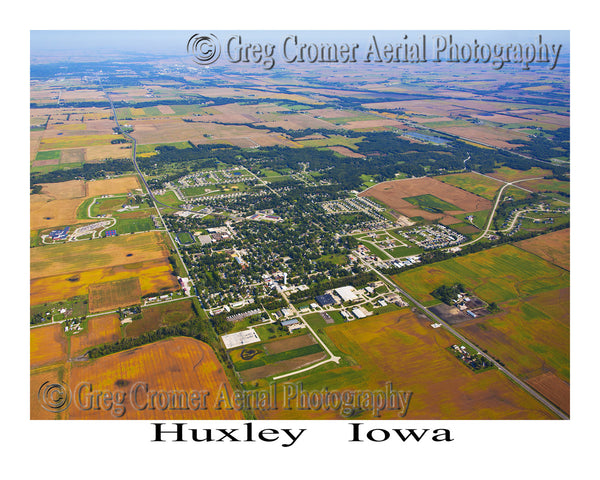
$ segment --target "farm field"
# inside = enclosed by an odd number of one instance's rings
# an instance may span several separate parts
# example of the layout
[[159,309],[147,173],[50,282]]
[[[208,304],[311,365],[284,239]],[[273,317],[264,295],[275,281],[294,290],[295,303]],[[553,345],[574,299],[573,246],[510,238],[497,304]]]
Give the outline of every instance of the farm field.
[[558,231],[552,232],[515,243],[515,246],[538,256],[560,267],[570,270],[570,229],[566,228]]
[[109,314],[101,316],[93,317],[87,319],[87,327],[81,332],[70,337],[70,345],[72,357],[83,353],[88,349],[94,346],[119,340],[121,337],[120,322],[118,314]]
[[135,277],[131,277],[126,279],[89,285],[89,307],[90,313],[111,310],[121,307],[131,306],[140,303],[141,291],[139,278]]
[[497,178],[506,182],[510,182],[527,178],[542,177],[547,176],[552,174],[551,170],[542,169],[537,167],[533,167],[528,170],[518,170],[512,169],[508,167],[503,166],[497,169],[493,173],[487,174],[492,177]]
[[499,359],[515,374],[525,379],[550,371],[567,383],[570,377],[569,358],[569,315],[570,297],[568,288],[560,288],[499,303],[501,312],[462,323],[454,327],[464,334],[482,349],[486,349],[492,356]]
[[448,184],[459,188],[489,200],[493,200],[496,193],[502,185],[502,183],[475,173],[469,172],[467,173],[463,173],[447,175],[437,176],[436,179]]
[[38,393],[42,387],[47,381],[50,384],[54,384],[64,381],[66,366],[56,366],[52,367],[44,367],[30,371],[30,420],[57,420],[67,418],[64,412],[54,413],[43,408],[39,400]]
[[61,324],[54,324],[35,328],[30,329],[30,362],[31,368],[49,364],[62,363],[67,359],[68,351],[68,341],[65,335]]
[[[409,309],[404,309],[352,322],[329,326],[323,329],[330,341],[348,358],[346,366],[322,366],[310,373],[290,378],[288,382],[302,382],[304,391],[345,391],[384,390],[386,383],[391,382],[394,390],[413,392],[405,419],[464,419],[493,418],[516,419],[534,418],[543,419],[552,418],[552,414],[512,383],[497,370],[475,373],[458,361],[446,348],[456,342],[452,336],[442,329],[431,329],[428,320],[418,316]],[[330,419],[343,418],[339,411],[322,409],[309,411],[287,410],[280,409],[276,412],[271,411],[259,412],[260,419]],[[381,419],[399,419],[398,412],[393,410],[381,411]],[[351,418],[363,420],[372,419],[372,413],[368,411]]]
[[564,270],[549,263],[535,255],[523,251],[511,245],[504,245],[484,251],[420,267],[393,276],[392,279],[409,293],[426,305],[436,304],[437,300],[429,293],[442,284],[450,285],[459,282],[471,289],[486,302],[500,302],[521,297],[526,297],[550,290],[569,287],[569,274]]
[[98,239],[91,242],[73,242],[31,249],[30,285],[31,289],[31,305],[68,298],[74,296],[87,294],[90,285],[138,277],[142,295],[175,290],[179,287],[168,259],[169,252],[162,234],[155,232],[147,232],[138,234]]
[[[454,213],[471,212],[490,209],[491,201],[429,177],[424,177],[416,179],[407,179],[382,182],[360,193],[359,197],[372,197],[382,202],[399,213],[408,217],[420,217],[430,220],[438,220]],[[410,203],[406,198],[417,197],[422,195],[429,195],[460,209],[459,211],[449,211],[447,215],[426,211]]]
[[141,188],[136,176],[126,176],[102,180],[97,180],[86,182],[79,180],[46,184],[42,184],[42,190],[40,194],[31,195],[30,202],[30,229],[34,230],[55,227],[77,223],[87,223],[95,221],[91,219],[78,219],[77,212],[81,204],[86,200],[96,196],[124,193]]
[[[133,350],[120,352],[83,363],[72,364],[69,384],[75,386],[82,382],[90,382],[96,391],[102,390],[114,392],[121,391],[127,394],[124,414],[118,418],[130,420],[214,419],[231,420],[243,420],[243,414],[237,410],[215,409],[219,389],[225,385],[231,393],[231,387],[224,371],[211,348],[207,344],[191,338],[175,337],[139,347]],[[184,410],[152,408],[140,409],[135,407],[129,394],[133,386],[139,382],[147,384],[150,391],[170,392],[174,390],[190,392],[197,391],[208,391],[206,409]],[[69,419],[85,419],[89,420],[116,419],[111,411],[93,409],[85,411],[72,404],[67,411]],[[138,405],[150,400],[141,389],[138,398]]]

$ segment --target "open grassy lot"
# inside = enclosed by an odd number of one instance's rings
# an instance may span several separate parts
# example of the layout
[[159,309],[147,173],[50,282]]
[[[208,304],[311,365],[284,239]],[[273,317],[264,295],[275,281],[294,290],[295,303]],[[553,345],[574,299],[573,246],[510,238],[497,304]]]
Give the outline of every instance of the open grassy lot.
[[156,329],[162,326],[172,325],[190,320],[196,316],[192,306],[192,299],[164,303],[153,306],[146,307],[142,309],[142,318],[134,321],[126,325],[125,334],[128,337],[136,337],[142,334]]

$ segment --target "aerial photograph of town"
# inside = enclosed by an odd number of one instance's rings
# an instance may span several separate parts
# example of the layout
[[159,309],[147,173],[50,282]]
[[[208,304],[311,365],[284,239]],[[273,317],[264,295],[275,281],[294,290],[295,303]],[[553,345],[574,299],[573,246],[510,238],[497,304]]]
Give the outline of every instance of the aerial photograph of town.
[[[30,31],[30,165],[29,169],[30,259],[30,419],[35,420],[395,420],[564,420],[570,419],[570,39],[568,31],[69,31]],[[92,44],[119,37],[128,48],[97,50]]]

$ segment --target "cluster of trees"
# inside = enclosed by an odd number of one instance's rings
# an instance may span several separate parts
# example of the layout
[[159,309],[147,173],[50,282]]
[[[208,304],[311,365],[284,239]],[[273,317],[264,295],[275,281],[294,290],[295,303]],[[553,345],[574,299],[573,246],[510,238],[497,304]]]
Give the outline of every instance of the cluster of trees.
[[448,305],[452,305],[460,292],[466,292],[464,285],[459,283],[451,286],[446,285],[442,285],[434,290],[431,295],[440,300]]
[[131,160],[125,159],[109,159],[102,163],[86,163],[81,167],[66,169],[61,169],[50,171],[46,173],[36,172],[32,172],[30,176],[30,186],[33,188],[35,184],[44,183],[55,183],[78,179],[90,180],[96,178],[104,178],[106,174],[117,175],[134,172],[134,168]]

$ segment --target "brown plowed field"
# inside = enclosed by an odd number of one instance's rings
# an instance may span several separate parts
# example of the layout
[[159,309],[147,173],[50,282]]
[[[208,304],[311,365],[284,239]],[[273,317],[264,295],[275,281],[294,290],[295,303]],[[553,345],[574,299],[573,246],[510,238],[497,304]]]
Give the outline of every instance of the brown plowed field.
[[521,241],[516,243],[515,246],[532,253],[563,268],[570,270],[570,229],[567,228]]
[[421,216],[426,219],[439,219],[443,215],[422,210],[406,201],[404,198],[427,194],[433,195],[440,199],[452,204],[458,207],[465,212],[471,212],[485,210],[491,208],[491,201],[429,177],[422,177],[415,179],[394,180],[380,183],[360,193],[359,196],[374,197],[398,212],[409,217]]
[[527,381],[531,386],[566,413],[570,415],[570,387],[568,383],[561,379],[551,372],[548,372],[532,378]]
[[269,354],[274,354],[307,346],[316,343],[314,339],[311,334],[306,334],[300,336],[278,340],[264,344],[265,352]]
[[327,356],[324,352],[318,352],[316,353],[307,355],[266,365],[245,370],[239,373],[243,381],[248,382],[263,378],[298,369],[312,364],[323,359]]

